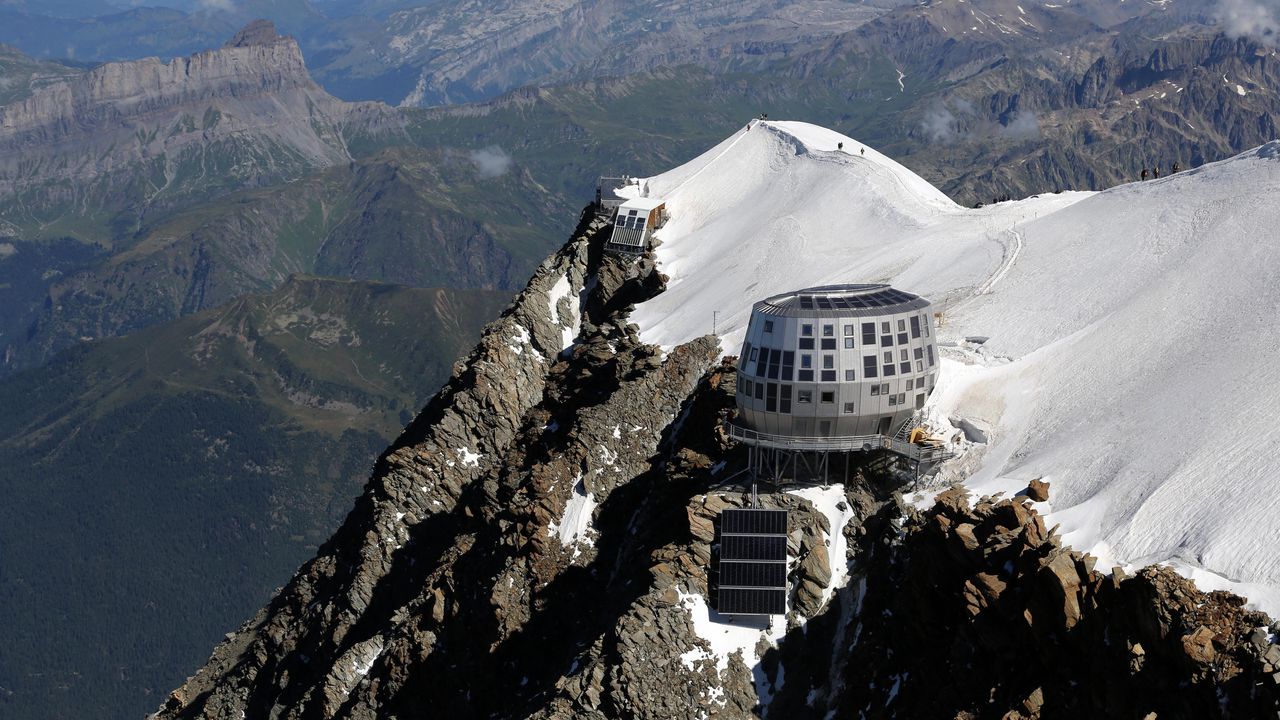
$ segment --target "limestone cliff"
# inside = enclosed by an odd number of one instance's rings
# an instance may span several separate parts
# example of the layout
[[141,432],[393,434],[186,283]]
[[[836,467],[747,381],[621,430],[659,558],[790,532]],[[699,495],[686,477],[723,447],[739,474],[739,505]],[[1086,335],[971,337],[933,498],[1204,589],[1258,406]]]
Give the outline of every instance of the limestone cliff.
[[190,193],[238,187],[294,177],[304,170],[347,161],[352,136],[391,129],[396,121],[389,108],[373,103],[345,103],[332,97],[310,79],[296,41],[277,35],[270,22],[260,21],[246,28],[224,47],[166,61],[157,58],[106,63],[78,75],[36,87],[28,95],[0,108],[0,196],[6,197],[6,219],[19,228],[31,217],[54,211],[59,203],[101,196],[122,197],[131,190],[147,202]]

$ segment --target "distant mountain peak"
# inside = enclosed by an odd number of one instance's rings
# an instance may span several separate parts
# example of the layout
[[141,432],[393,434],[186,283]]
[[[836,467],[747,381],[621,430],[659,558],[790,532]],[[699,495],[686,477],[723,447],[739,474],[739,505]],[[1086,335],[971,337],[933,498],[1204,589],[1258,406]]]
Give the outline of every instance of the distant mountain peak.
[[246,47],[272,44],[285,38],[277,33],[274,23],[267,19],[257,19],[252,21],[240,30],[231,40],[226,43],[225,47],[231,48]]

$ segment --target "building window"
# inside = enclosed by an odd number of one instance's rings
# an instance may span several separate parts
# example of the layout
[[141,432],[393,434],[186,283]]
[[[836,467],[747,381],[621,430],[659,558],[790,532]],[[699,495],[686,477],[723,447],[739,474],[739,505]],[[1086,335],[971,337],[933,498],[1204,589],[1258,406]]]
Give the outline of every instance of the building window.
[[757,359],[758,348],[751,348],[749,360],[753,362]]
[[830,369],[834,368],[834,355],[823,355],[823,369]]
[[752,380],[748,379],[744,379],[743,384],[743,393],[746,397],[750,397],[753,392],[753,384]]
[[863,374],[864,378],[873,378],[877,377],[877,360],[875,356],[864,356],[864,370]]
[[800,338],[798,342],[798,348],[801,350],[812,350],[815,346],[813,338]]
[[913,389],[914,382],[913,379],[909,379],[906,381],[906,385],[905,390],[910,391]]
[[843,405],[843,412],[846,414],[851,414],[855,413],[855,403],[851,402],[845,402]]
[[801,330],[802,336],[813,336],[813,324],[803,324]]
[[892,351],[885,351],[883,354],[883,362],[888,363],[893,363],[893,356]]
[[899,405],[906,405],[906,393],[899,393],[897,396]]
[[881,335],[881,347],[891,347],[893,343],[892,335]]
[[899,356],[900,361],[905,361],[909,359],[908,349],[904,348],[900,350],[900,358]]
[[812,368],[812,355],[808,354],[801,354],[800,358],[801,362],[800,367],[805,369]]
[[823,337],[830,337],[834,336],[834,325],[823,325]]
[[797,403],[806,404],[812,404],[812,390],[805,390],[801,389],[796,391],[796,399]]
[[845,382],[853,382],[855,379],[855,371],[852,369],[845,369]]
[[900,332],[906,332],[906,323],[905,319],[897,319],[897,330]]
[[902,332],[897,334],[897,343],[900,345],[906,345],[908,342],[908,336],[906,332]]
[[897,397],[892,395],[888,399],[888,405],[892,407],[897,405]]
[[778,383],[767,383],[766,400],[766,412],[777,412],[777,399]]
[[875,327],[874,323],[862,323],[862,343],[865,345],[874,345],[876,338]]
[[929,367],[933,367],[935,364],[933,346],[931,344],[926,347]]
[[845,324],[843,327],[843,334],[846,336],[853,336],[855,331],[854,328],[856,327],[852,324]]
[[826,350],[836,350],[836,342],[835,338],[822,338],[821,341],[821,349]]
[[800,382],[812,382],[814,378],[814,370],[801,370],[797,372],[797,380]]
[[754,398],[757,400],[763,400],[764,396],[765,383],[761,382],[756,382],[754,386]]
[[883,321],[881,324],[881,334],[887,334],[891,333],[891,326],[889,321]]
[[881,395],[880,388],[881,390],[881,386],[877,384],[871,386],[871,393],[870,393],[872,397],[877,397]]
[[919,360],[916,360],[915,363],[916,368],[916,372],[923,372],[923,361]]
[[836,370],[822,370],[821,373],[821,382],[836,382]]
[[844,349],[854,349],[855,345],[854,344],[854,337],[844,337]]
[[784,414],[790,414],[792,410],[792,386],[788,384],[782,384],[781,389],[779,408],[780,412]]
[[890,391],[889,387],[889,383],[883,383],[878,387],[880,387],[881,395],[888,395]]
[[835,395],[834,391],[822,391],[821,394],[821,403],[834,403],[835,399]]
[[885,377],[894,376],[895,374],[895,366],[891,363],[882,366],[882,372]]
[[790,382],[793,376],[795,354],[794,351],[784,351],[782,357],[782,380]]
[[913,350],[915,360],[916,359],[919,360],[923,358],[924,351],[923,348],[918,347]]
[[901,362],[899,365],[899,369],[902,374],[907,374],[911,372],[911,364],[908,360],[907,362]]
[[773,333],[773,321],[764,321],[764,333]]
[[920,316],[913,316],[910,318],[911,334],[911,338],[918,338],[921,336],[920,323]]
[[916,394],[915,406],[917,410],[922,409],[926,399],[926,395],[924,393]]
[[767,378],[775,380],[779,378],[779,369],[781,357],[781,351],[778,349],[770,349],[770,353]]
[[929,337],[930,333],[929,328],[929,323],[926,321],[924,325],[923,331],[924,337]]

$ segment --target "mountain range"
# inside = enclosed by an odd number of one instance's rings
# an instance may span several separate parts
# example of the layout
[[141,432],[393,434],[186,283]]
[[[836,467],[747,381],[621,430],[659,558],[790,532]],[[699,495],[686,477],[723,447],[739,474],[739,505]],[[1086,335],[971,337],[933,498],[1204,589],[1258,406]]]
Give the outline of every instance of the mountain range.
[[[1216,3],[755,3],[727,13],[708,6],[548,4],[545,31],[522,34],[528,7],[452,3],[236,3],[231,11],[189,3],[170,8],[106,8],[95,1],[49,4],[0,3],[0,36],[25,48],[0,51],[0,298],[0,387],[13,417],[1,437],[12,476],[35,508],[77,507],[76,533],[66,534],[63,515],[10,505],[5,556],[39,557],[33,539],[59,536],[57,572],[33,586],[39,567],[6,576],[3,619],[45,654],[20,655],[0,676],[5,715],[132,716],[150,707],[202,658],[210,642],[267,597],[338,523],[370,462],[425,402],[478,331],[573,230],[598,174],[650,175],[680,165],[763,113],[820,122],[874,152],[894,157],[961,205],[1113,186],[1156,166],[1193,168],[1274,140],[1280,87],[1265,13],[1237,23]],[[134,567],[107,608],[125,620],[109,623],[75,587],[77,572],[115,574]],[[146,607],[185,592],[207,608],[208,622],[192,623],[177,599],[155,625],[132,603],[153,585]],[[148,559],[174,525],[122,536],[147,509],[184,525],[163,563]],[[271,345],[278,325],[324,336],[327,316],[342,318],[335,345]],[[243,339],[218,331],[207,362],[195,362],[203,322],[257,328]],[[77,559],[85,536],[120,538],[89,567]],[[241,540],[260,543],[263,558],[228,575]],[[239,451],[205,457],[216,437],[240,437]],[[394,107],[422,86],[415,103],[474,102],[433,108]],[[699,333],[722,303],[689,311]],[[384,300],[386,324],[369,327],[367,313]],[[101,659],[124,647],[142,648],[116,664]],[[192,483],[161,493],[166,477],[189,477]],[[191,572],[213,551],[218,572]],[[273,17],[293,38],[254,18]],[[70,480],[32,486],[46,475]]]

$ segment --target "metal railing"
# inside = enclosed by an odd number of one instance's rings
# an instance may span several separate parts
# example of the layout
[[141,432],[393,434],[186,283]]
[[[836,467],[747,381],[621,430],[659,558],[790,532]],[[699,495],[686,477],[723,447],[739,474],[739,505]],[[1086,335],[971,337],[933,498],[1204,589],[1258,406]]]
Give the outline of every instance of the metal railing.
[[920,462],[940,462],[955,455],[941,447],[914,444],[897,438],[879,434],[821,437],[791,436],[766,433],[741,426],[731,421],[726,421],[725,425],[728,435],[735,440],[751,445],[776,449],[800,451],[861,451],[886,450]]

